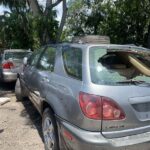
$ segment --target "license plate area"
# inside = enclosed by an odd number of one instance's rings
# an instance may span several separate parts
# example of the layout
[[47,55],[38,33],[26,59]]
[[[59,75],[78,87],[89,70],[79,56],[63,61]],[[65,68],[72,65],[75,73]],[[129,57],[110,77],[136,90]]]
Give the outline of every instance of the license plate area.
[[137,116],[140,121],[146,121],[150,120],[150,96],[146,96],[144,97],[140,97],[130,98],[129,101]]

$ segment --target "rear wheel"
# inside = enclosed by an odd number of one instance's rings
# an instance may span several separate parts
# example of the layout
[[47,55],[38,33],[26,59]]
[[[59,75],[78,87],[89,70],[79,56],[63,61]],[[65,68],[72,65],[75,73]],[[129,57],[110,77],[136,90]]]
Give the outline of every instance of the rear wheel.
[[19,101],[23,100],[23,95],[21,86],[20,81],[20,79],[18,78],[15,85],[15,93],[17,101]]
[[46,108],[44,111],[42,118],[42,127],[44,140],[45,146],[45,150],[59,150],[58,141],[57,127],[55,119],[53,115],[53,114],[49,108]]

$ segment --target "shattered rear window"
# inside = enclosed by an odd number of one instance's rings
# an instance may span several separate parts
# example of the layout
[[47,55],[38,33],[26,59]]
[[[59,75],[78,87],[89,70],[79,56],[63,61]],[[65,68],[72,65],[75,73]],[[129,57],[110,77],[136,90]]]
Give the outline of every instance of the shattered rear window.
[[[149,83],[150,83],[150,53],[146,52],[142,52],[138,50],[137,52],[133,50],[128,51],[124,50],[118,51],[119,50],[114,50],[102,48],[98,46],[94,46],[89,49],[89,63],[90,67],[91,81],[96,84],[113,85],[119,84],[124,82],[127,81],[143,81]],[[127,84],[130,82],[126,82]]]

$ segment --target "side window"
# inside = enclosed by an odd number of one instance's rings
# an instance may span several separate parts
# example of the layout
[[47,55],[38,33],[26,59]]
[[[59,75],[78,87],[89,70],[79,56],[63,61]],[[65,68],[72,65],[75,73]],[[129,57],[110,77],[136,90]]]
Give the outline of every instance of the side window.
[[40,56],[44,49],[44,47],[42,48],[37,50],[33,52],[33,54],[29,57],[28,62],[29,65],[34,66],[36,65],[40,57]]
[[69,48],[64,48],[62,54],[63,55],[64,67],[68,75],[69,75],[78,79],[82,80],[82,50],[78,48],[68,47]]
[[53,72],[54,70],[55,60],[55,56],[56,48],[52,47],[48,47],[42,55],[40,59],[37,67],[39,68],[37,69],[44,70],[45,70]]

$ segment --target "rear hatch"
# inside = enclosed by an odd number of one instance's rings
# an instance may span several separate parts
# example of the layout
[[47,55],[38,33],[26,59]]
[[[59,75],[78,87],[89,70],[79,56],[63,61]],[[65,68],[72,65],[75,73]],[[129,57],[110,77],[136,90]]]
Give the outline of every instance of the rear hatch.
[[[114,90],[110,89],[111,93],[107,94],[107,96],[114,100],[122,109],[125,115],[125,118],[122,120],[103,120],[102,123],[102,132],[105,137],[110,138],[121,137],[125,136],[138,134],[150,131],[150,87],[143,87],[139,85],[140,86],[128,86],[122,87],[120,86],[116,87],[112,87],[113,89]],[[107,93],[102,93],[105,94]]]
[[[105,108],[103,103],[103,115],[110,114],[114,110],[115,113],[124,113],[125,118],[117,118],[105,119],[103,118],[101,126],[101,131],[104,136],[108,138],[114,138],[121,137],[138,134],[150,131],[150,53],[146,50],[142,50],[134,48],[124,49],[126,48],[121,49],[121,47],[117,48],[103,48],[99,46],[94,46],[89,48],[89,60],[91,80],[93,84],[93,93],[102,97],[106,97],[110,100],[111,106],[107,104]],[[114,103],[118,106],[113,109]]]

